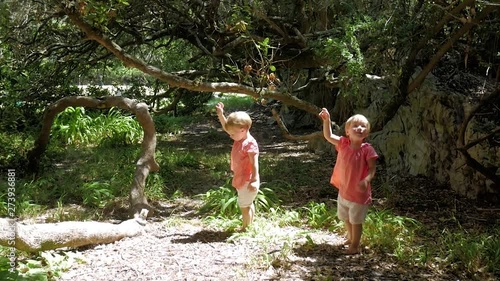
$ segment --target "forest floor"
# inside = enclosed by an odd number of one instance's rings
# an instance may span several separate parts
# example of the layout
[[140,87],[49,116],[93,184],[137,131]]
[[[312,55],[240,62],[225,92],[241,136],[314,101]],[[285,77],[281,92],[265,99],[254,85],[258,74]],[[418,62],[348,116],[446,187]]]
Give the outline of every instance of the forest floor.
[[[377,252],[365,247],[360,255],[344,255],[340,246],[344,239],[337,233],[289,226],[282,227],[259,224],[264,219],[257,216],[255,230],[246,234],[228,232],[221,227],[207,225],[195,212],[200,205],[200,201],[182,198],[165,202],[152,202],[160,210],[150,219],[142,236],[123,239],[114,243],[81,248],[74,251],[82,262],[75,263],[58,280],[472,280],[495,280],[493,276],[485,275],[469,276],[454,270],[426,266],[415,267],[400,264],[392,255]],[[442,230],[447,223],[454,224],[459,221],[464,229],[491,226],[499,220],[498,206],[484,205],[458,197],[451,191],[424,178],[418,178],[401,175],[394,177],[387,175],[383,166],[379,166],[377,173],[378,181],[374,183],[374,205],[385,206],[399,215],[410,217],[419,221],[429,229]],[[309,151],[305,142],[285,140],[268,112],[258,112],[251,112],[255,123],[251,131],[259,142],[261,152],[268,157],[296,157],[311,163],[311,171],[328,185],[334,158]],[[183,134],[167,144],[182,149],[226,149],[229,154],[229,138],[222,133],[217,138],[205,136],[209,128],[220,127],[215,117],[210,117],[206,122],[186,128]],[[293,200],[304,202],[312,200],[334,200],[336,196],[334,188],[320,192],[315,186],[299,188],[299,192],[293,194]],[[392,192],[390,200],[379,186],[390,179],[392,186],[397,186],[397,192]],[[259,229],[260,225],[265,225],[265,229]],[[158,149],[163,145],[160,140]]]

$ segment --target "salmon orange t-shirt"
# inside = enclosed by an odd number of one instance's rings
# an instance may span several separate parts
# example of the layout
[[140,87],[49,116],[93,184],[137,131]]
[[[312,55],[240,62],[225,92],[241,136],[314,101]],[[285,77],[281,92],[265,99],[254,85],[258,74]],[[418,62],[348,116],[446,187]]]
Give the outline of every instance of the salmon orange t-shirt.
[[341,197],[349,201],[365,205],[370,204],[372,200],[371,193],[371,184],[369,184],[365,192],[360,191],[358,186],[359,182],[367,176],[369,167],[367,160],[379,157],[373,147],[368,143],[363,143],[360,148],[354,149],[350,147],[350,139],[346,137],[342,136],[339,142],[336,146],[337,153],[337,157],[330,183],[338,188]]
[[232,185],[237,189],[242,188],[244,184],[250,181],[252,177],[252,165],[249,158],[248,153],[254,153],[258,154],[259,150],[258,145],[255,139],[248,133],[248,137],[242,140],[234,142],[232,147],[231,154],[231,169],[234,175],[232,181]]

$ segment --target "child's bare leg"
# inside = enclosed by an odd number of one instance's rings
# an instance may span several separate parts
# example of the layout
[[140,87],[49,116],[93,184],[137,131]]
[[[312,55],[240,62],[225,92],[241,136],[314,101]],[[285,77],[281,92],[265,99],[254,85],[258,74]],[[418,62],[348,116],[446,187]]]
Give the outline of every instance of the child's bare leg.
[[349,220],[345,220],[344,222],[347,236],[346,238],[347,240],[342,244],[345,245],[350,245],[352,242],[352,225]]
[[241,231],[245,231],[248,226],[252,223],[254,218],[255,208],[254,204],[252,203],[253,204],[249,207],[242,207],[240,208],[242,213],[242,226]]
[[351,243],[348,248],[345,252],[347,254],[358,254],[360,251],[360,247],[359,249],[362,231],[362,224],[351,224]]

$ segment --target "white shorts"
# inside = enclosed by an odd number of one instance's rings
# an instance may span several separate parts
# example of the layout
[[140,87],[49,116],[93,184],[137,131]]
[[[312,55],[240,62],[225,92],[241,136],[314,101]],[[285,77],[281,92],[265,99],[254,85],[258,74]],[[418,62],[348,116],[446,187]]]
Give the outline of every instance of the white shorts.
[[236,189],[238,194],[238,204],[240,208],[244,208],[249,207],[251,206],[258,193],[258,189],[254,191],[250,191],[248,188],[250,183],[246,182],[243,186],[242,188]]
[[339,193],[337,201],[337,214],[338,218],[344,221],[348,221],[352,224],[361,224],[365,221],[367,214],[369,205],[360,204],[358,203],[352,202],[343,198],[342,198]]

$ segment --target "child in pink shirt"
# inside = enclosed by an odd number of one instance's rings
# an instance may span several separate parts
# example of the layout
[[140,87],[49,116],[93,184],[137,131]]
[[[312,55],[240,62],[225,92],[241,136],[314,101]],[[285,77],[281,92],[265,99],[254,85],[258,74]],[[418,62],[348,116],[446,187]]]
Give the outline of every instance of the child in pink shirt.
[[371,202],[371,181],[375,175],[376,160],[378,156],[372,146],[368,143],[364,142],[370,131],[370,124],[365,116],[358,114],[351,117],[346,121],[345,129],[346,137],[336,135],[332,133],[330,115],[327,109],[323,108],[319,115],[323,121],[323,133],[326,140],[335,145],[337,152],[337,157],[330,183],[339,189],[337,214],[340,219],[344,221],[347,232],[347,240],[344,244],[349,246],[345,254],[356,254],[360,252],[360,243],[362,232],[362,225],[365,220],[368,211],[368,207]]
[[227,118],[224,115],[224,104],[220,102],[216,106],[216,111],[220,122],[223,128],[234,141],[231,152],[231,169],[233,172],[232,186],[238,191],[238,202],[242,215],[242,226],[240,231],[245,231],[248,226],[253,222],[255,212],[255,208],[253,202],[257,195],[260,184],[259,168],[258,161],[259,150],[257,142],[249,132],[252,122],[251,118],[247,113],[239,111],[231,113]]

